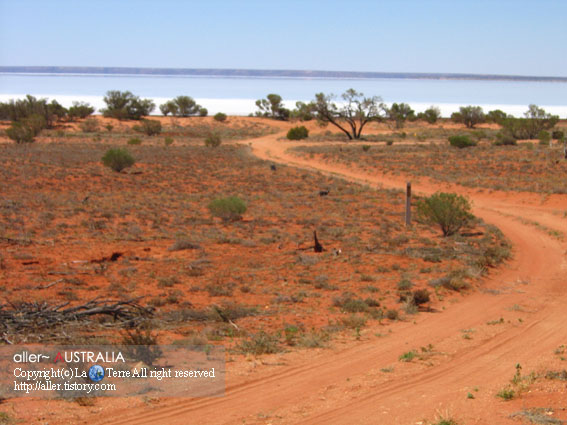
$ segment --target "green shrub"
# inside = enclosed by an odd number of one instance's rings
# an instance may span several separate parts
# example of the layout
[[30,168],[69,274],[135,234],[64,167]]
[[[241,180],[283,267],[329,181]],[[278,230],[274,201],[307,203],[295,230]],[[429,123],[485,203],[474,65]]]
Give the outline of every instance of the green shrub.
[[528,111],[524,114],[525,118],[520,118],[508,117],[501,123],[504,129],[518,139],[536,139],[541,130],[551,130],[559,122],[559,117],[555,115],[551,115],[535,105],[529,105]]
[[222,122],[226,121],[227,117],[227,115],[221,112],[220,112],[216,114],[215,113],[214,117],[213,117],[215,121]]
[[369,145],[362,145],[362,148],[364,152],[368,152],[370,150],[371,146]]
[[132,166],[135,162],[134,158],[131,155],[126,149],[117,148],[113,149],[108,149],[102,158],[103,164],[108,167],[117,172],[119,172],[128,167]]
[[129,139],[127,142],[128,145],[140,145],[142,144],[142,140],[140,138],[136,137]]
[[133,127],[134,130],[145,134],[149,136],[160,134],[162,130],[162,126],[160,121],[154,120],[142,119],[141,124]]
[[418,354],[417,351],[413,350],[412,350],[400,355],[399,360],[399,361],[406,362],[410,362],[415,358],[416,358]]
[[439,109],[439,108],[432,106],[423,112],[418,114],[417,117],[418,119],[422,119],[426,121],[427,123],[432,124],[436,123],[439,118],[441,117],[441,113]]
[[501,110],[497,109],[498,110],[493,110],[488,112],[486,116],[487,123],[488,122],[495,123],[501,125],[505,122],[504,121],[509,117],[506,113]]
[[495,142],[493,144],[496,146],[513,146],[517,145],[517,140],[510,134],[506,132],[502,132],[497,133]]
[[122,92],[116,90],[112,90],[107,92],[103,100],[106,103],[107,107],[101,111],[105,117],[120,119],[131,119],[138,120],[144,116],[150,115],[156,106],[151,99],[141,99],[128,91]]
[[241,199],[235,196],[231,196],[231,197],[215,199],[209,203],[208,208],[213,216],[218,217],[226,221],[231,221],[240,220],[247,209],[246,203]]
[[198,112],[200,117],[206,117],[208,114],[208,110],[206,108],[202,107],[200,107]]
[[174,139],[170,137],[166,137],[164,140],[164,144],[167,146],[170,146],[172,143],[173,145]]
[[421,200],[417,203],[417,214],[419,219],[429,224],[435,224],[439,225],[445,237],[455,234],[457,232],[473,218],[471,212],[471,205],[467,198],[454,193],[448,193],[438,192],[428,197]]
[[450,144],[454,147],[460,148],[460,149],[474,146],[478,145],[476,144],[478,143],[472,140],[467,136],[465,135],[455,135],[457,136],[452,136],[448,138]]
[[397,128],[403,128],[406,120],[410,119],[414,120],[415,114],[412,108],[408,104],[404,103],[393,103],[391,107],[387,109],[387,113],[388,119],[395,122]]
[[210,147],[216,147],[220,146],[222,142],[221,137],[217,134],[211,134],[205,138],[205,146]]
[[552,139],[556,140],[560,140],[560,141],[564,139],[565,135],[564,131],[558,130],[554,130],[552,133]]
[[464,107],[460,107],[459,112],[456,112],[451,115],[451,119],[455,122],[459,123],[463,123],[468,128],[473,128],[477,124],[485,122],[486,118],[485,114],[480,106],[468,106]]
[[513,400],[516,395],[516,393],[514,389],[510,388],[505,388],[498,392],[496,396],[503,399],[503,400],[508,401]]
[[304,126],[298,126],[290,129],[287,134],[287,138],[290,140],[299,140],[307,138],[309,133],[308,129]]
[[68,116],[71,121],[78,118],[83,119],[94,113],[95,108],[87,103],[81,102],[73,102],[73,106],[68,109]]
[[14,141],[18,144],[27,143],[33,142],[37,134],[33,126],[29,125],[29,123],[24,122],[14,121],[5,131],[7,137]]

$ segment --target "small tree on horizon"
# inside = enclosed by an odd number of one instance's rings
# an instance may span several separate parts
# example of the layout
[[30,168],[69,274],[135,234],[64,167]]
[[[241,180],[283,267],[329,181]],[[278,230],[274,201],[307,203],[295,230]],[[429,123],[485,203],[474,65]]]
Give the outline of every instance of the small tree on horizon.
[[142,99],[134,95],[129,91],[122,92],[117,90],[110,90],[103,99],[107,106],[108,107],[101,111],[105,117],[115,118],[121,120],[138,120],[145,116],[149,116],[155,108],[154,102],[150,99]]
[[341,95],[343,102],[338,106],[334,101],[334,95],[326,95],[323,93],[318,93],[313,104],[313,112],[318,121],[322,123],[329,123],[335,126],[345,133],[349,140],[360,139],[363,129],[367,123],[374,121],[381,121],[385,118],[387,109],[381,98],[377,96],[367,97],[353,89],[350,89]]
[[282,97],[276,94],[268,94],[265,99],[260,99],[256,101],[256,106],[258,107],[259,111],[256,112],[256,116],[268,117],[279,120],[285,120],[289,119],[290,111],[284,107],[282,101]]
[[426,121],[427,123],[432,124],[436,123],[441,116],[441,112],[439,108],[434,106],[431,106],[423,112],[418,114],[417,117],[418,119],[422,119]]
[[395,122],[397,128],[399,129],[404,127],[405,121],[409,119],[416,114],[414,111],[408,104],[404,103],[393,103],[391,107],[387,110],[387,114],[389,119]]
[[474,128],[475,125],[486,122],[486,117],[481,106],[467,106],[465,107],[460,107],[459,112],[451,115],[452,121],[459,123],[463,123],[468,128]]

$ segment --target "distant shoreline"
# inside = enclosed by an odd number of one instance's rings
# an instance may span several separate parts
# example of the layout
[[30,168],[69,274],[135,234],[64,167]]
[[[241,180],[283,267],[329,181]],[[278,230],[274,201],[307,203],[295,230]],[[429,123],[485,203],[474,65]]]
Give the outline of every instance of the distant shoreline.
[[511,75],[482,74],[448,73],[418,73],[396,72],[364,72],[342,71],[294,70],[270,70],[236,69],[172,68],[107,67],[28,66],[0,66],[0,73],[21,74],[80,75],[123,76],[170,76],[244,78],[274,78],[319,79],[415,79],[438,80],[467,80],[500,81],[549,82],[567,83],[567,77],[549,76],[533,76]]

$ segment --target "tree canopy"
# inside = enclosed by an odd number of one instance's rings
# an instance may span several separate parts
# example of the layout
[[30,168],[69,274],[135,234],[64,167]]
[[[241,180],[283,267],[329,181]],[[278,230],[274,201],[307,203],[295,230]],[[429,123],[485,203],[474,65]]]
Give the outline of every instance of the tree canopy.
[[459,112],[453,113],[451,116],[452,120],[459,123],[463,123],[468,128],[474,128],[475,125],[482,123],[486,121],[486,117],[483,110],[480,106],[468,106],[464,107],[460,107]]
[[387,109],[381,98],[377,96],[367,97],[353,89],[349,89],[340,97],[344,100],[339,104],[334,102],[334,96],[321,93],[316,94],[315,100],[312,104],[313,112],[318,121],[325,123],[330,123],[338,128],[345,133],[349,140],[356,139],[360,139],[362,131],[365,125],[372,121],[380,121],[385,118]]
[[107,92],[106,96],[103,99],[107,106],[102,112],[105,117],[116,118],[121,120],[128,119],[138,120],[145,116],[150,115],[155,108],[154,102],[150,99],[141,99],[137,96],[133,95],[130,91],[123,91],[112,90]]
[[415,116],[415,112],[408,104],[404,103],[393,103],[391,107],[387,110],[387,114],[389,119],[395,122],[397,128],[403,128],[406,120],[411,118]]
[[192,97],[183,95],[168,101],[160,106],[160,110],[165,117],[169,114],[173,116],[185,117],[197,115],[203,116],[207,115],[208,111],[196,102]]
[[258,107],[259,111],[256,112],[256,116],[260,116],[267,117],[280,120],[285,120],[289,119],[290,113],[289,109],[285,108],[283,105],[281,96],[276,94],[268,94],[265,99],[260,99],[256,101],[256,106]]

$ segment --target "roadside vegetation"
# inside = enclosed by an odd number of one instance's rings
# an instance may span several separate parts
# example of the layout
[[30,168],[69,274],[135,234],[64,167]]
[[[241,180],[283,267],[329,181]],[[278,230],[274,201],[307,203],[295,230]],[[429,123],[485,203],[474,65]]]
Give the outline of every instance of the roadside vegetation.
[[[463,145],[469,145],[468,140],[480,139],[477,145],[462,149],[451,148],[446,141],[448,131],[444,130],[427,131],[421,132],[431,137],[430,143],[398,144],[374,144],[365,150],[358,146],[338,145],[297,147],[292,150],[297,155],[316,158],[325,162],[358,168],[372,174],[379,173],[397,175],[420,176],[432,178],[438,181],[453,183],[468,187],[510,191],[532,192],[546,194],[567,194],[567,162],[564,158],[563,141],[553,140],[551,145],[531,142],[521,143],[499,143],[495,132],[492,137],[489,131],[481,130],[483,134],[475,133],[468,135]],[[381,141],[396,140],[408,140],[409,136],[403,139],[398,136],[380,136]],[[310,136],[309,140],[316,140],[315,136]]]

